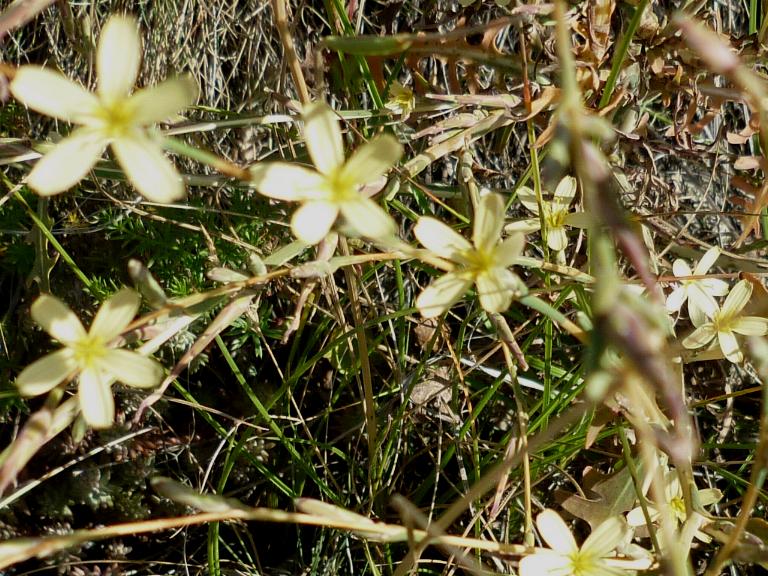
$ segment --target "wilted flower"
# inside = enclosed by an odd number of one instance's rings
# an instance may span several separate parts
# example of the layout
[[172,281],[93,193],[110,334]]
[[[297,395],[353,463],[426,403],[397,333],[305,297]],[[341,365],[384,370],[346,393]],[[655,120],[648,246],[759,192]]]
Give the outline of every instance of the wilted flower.
[[723,355],[730,361],[734,363],[742,363],[743,357],[736,335],[760,336],[768,334],[768,319],[754,316],[740,316],[741,312],[748,302],[751,296],[753,288],[748,280],[740,280],[727,296],[722,309],[718,305],[692,333],[683,340],[683,347],[693,349],[704,347],[716,338]]
[[548,509],[539,514],[536,522],[538,530],[543,540],[549,545],[549,549],[536,549],[536,552],[521,559],[519,569],[520,576],[609,576],[626,574],[628,570],[642,569],[651,566],[647,558],[637,561],[614,558],[614,550],[628,540],[631,530],[624,520],[618,516],[609,518],[597,526],[581,547],[578,546],[566,523],[554,510]]
[[341,212],[349,226],[358,235],[374,239],[385,239],[394,235],[396,227],[391,217],[377,204],[361,192],[361,188],[383,176],[402,157],[402,147],[393,136],[384,134],[363,145],[345,162],[341,132],[336,114],[324,103],[313,103],[304,110],[304,134],[307,148],[317,171],[296,165],[282,162],[266,162],[251,167],[252,183],[260,193],[272,198],[303,203],[293,214],[291,225],[294,235],[301,240],[310,244],[319,243],[327,234]]
[[45,294],[39,297],[31,307],[31,316],[49,334],[63,344],[64,348],[39,359],[24,369],[15,381],[23,396],[34,396],[46,393],[74,374],[79,374],[78,396],[82,412],[87,423],[96,428],[110,427],[114,419],[114,402],[111,392],[111,384],[118,380],[130,386],[140,388],[150,388],[159,384],[163,374],[163,368],[159,363],[132,351],[112,348],[110,344],[124,331],[138,311],[140,299],[137,293],[125,287],[105,302],[96,315],[87,333],[77,316],[58,298]]
[[434,317],[443,313],[467,291],[472,284],[476,284],[481,306],[488,312],[502,312],[508,308],[513,298],[525,292],[525,285],[508,267],[514,264],[523,249],[525,238],[521,233],[515,233],[501,243],[500,238],[504,220],[504,203],[497,194],[488,194],[480,199],[473,225],[473,240],[472,244],[444,223],[430,217],[419,218],[413,232],[422,245],[438,256],[452,263],[454,268],[427,287],[417,299],[416,306],[424,317]]
[[404,121],[409,117],[415,106],[415,99],[413,91],[409,88],[404,86],[397,81],[393,81],[390,86],[389,92],[390,96],[385,105],[387,109],[399,114]]
[[666,309],[669,314],[679,312],[686,300],[688,301],[688,309],[690,318],[694,325],[699,326],[706,322],[706,317],[713,316],[718,306],[714,297],[725,296],[728,292],[728,285],[723,279],[709,278],[685,279],[690,276],[702,276],[706,275],[719,256],[721,250],[717,247],[712,247],[705,253],[692,271],[687,263],[681,259],[676,259],[673,263],[673,273],[675,277],[681,278],[681,284],[670,293],[666,300]]
[[147,132],[145,126],[164,121],[196,99],[197,89],[191,78],[177,78],[130,95],[138,75],[141,58],[141,41],[135,19],[127,16],[113,16],[107,22],[101,35],[96,57],[98,85],[95,95],[55,71],[35,66],[22,66],[17,70],[10,87],[15,98],[33,110],[63,120],[82,125],[57,145],[37,163],[27,178],[28,185],[41,195],[52,195],[65,191],[85,177],[109,145],[128,178],[143,196],[156,202],[171,202],[184,197],[184,184],[172,163],[165,157],[158,141]]
[[[687,519],[686,509],[682,487],[677,473],[673,470],[668,469],[663,472],[664,484],[664,491],[666,504],[672,512],[677,524],[684,524]],[[697,491],[699,504],[703,506],[709,506],[719,501],[722,497],[722,493],[716,489],[703,489]],[[627,521],[630,526],[635,527],[646,525],[645,516],[641,507],[636,507],[627,513]],[[652,503],[646,507],[651,522],[658,522],[661,517],[661,512],[656,504]],[[712,539],[701,531],[696,531],[695,537],[704,542],[708,542]]]
[[557,253],[558,259],[564,260],[564,251],[568,244],[566,226],[585,227],[589,224],[588,215],[583,212],[570,212],[570,206],[575,196],[577,187],[576,179],[571,176],[566,176],[558,183],[551,201],[543,201],[540,208],[534,191],[528,187],[521,187],[518,191],[518,197],[524,206],[539,217],[527,219],[509,224],[505,227],[505,231],[510,232],[515,231],[528,232],[540,230],[542,218],[546,228],[546,241],[549,248]]

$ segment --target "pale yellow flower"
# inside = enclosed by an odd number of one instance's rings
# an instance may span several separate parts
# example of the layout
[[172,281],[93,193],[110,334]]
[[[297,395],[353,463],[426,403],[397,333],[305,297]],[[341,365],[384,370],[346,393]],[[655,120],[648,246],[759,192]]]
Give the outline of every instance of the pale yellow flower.
[[542,217],[546,227],[546,241],[549,248],[557,253],[559,259],[564,259],[563,253],[568,244],[568,239],[566,231],[567,226],[583,228],[589,225],[589,216],[583,212],[571,212],[570,207],[575,197],[577,186],[576,179],[571,176],[566,176],[558,184],[550,201],[543,201],[540,208],[534,191],[527,187],[521,187],[518,191],[518,197],[522,203],[528,210],[537,215],[537,217],[511,223],[505,227],[505,231],[510,232],[514,231],[529,232],[541,229]]
[[554,510],[546,509],[538,515],[536,523],[541,537],[549,547],[536,549],[534,553],[521,559],[519,569],[520,576],[617,576],[627,574],[632,571],[649,567],[651,562],[647,556],[635,560],[616,558],[614,551],[628,540],[632,530],[621,517],[611,517],[596,527],[580,548],[566,523]]
[[481,305],[487,312],[501,312],[507,309],[514,298],[525,292],[525,286],[516,274],[509,270],[521,253],[525,242],[523,234],[515,233],[501,243],[500,238],[504,220],[504,202],[497,194],[489,194],[481,198],[473,224],[473,242],[471,243],[445,224],[431,217],[420,217],[414,229],[414,233],[420,243],[436,255],[452,263],[453,269],[436,280],[418,296],[416,306],[424,317],[434,317],[446,312],[475,282]]
[[[678,475],[674,470],[666,469],[663,474],[664,482],[664,491],[666,503],[673,515],[677,524],[681,525],[686,522],[687,516],[683,492]],[[697,491],[698,503],[703,506],[709,506],[719,501],[722,497],[722,493],[716,489],[703,489]],[[636,507],[627,513],[627,521],[630,526],[635,527],[646,525],[645,516],[641,507]],[[651,521],[657,523],[661,517],[661,512],[656,504],[651,503],[646,508]],[[695,537],[704,542],[708,542],[712,539],[701,531],[696,531]]]
[[694,349],[706,346],[716,338],[723,355],[730,361],[737,364],[743,362],[743,357],[736,334],[751,336],[760,336],[768,334],[768,319],[754,316],[742,316],[741,312],[749,301],[753,288],[750,282],[745,279],[736,284],[725,299],[722,309],[718,306],[709,315],[682,343],[685,348]]
[[27,177],[28,186],[45,197],[63,192],[84,178],[103,154],[108,145],[128,178],[143,196],[156,202],[171,202],[184,197],[184,184],[172,163],[165,157],[157,138],[147,132],[147,126],[166,120],[181,109],[193,103],[197,94],[196,84],[189,78],[179,78],[130,94],[138,76],[142,50],[136,19],[126,16],[112,16],[103,28],[96,55],[97,93],[90,93],[78,84],[49,69],[33,66],[22,66],[17,70],[9,88],[15,98],[33,110],[69,122],[82,125],[65,138],[38,162]]
[[689,316],[694,325],[699,326],[706,322],[706,317],[712,317],[718,307],[715,297],[725,296],[728,292],[728,284],[721,279],[712,278],[686,279],[686,277],[706,275],[719,256],[721,250],[717,247],[712,247],[705,253],[692,271],[687,263],[681,259],[676,259],[673,264],[673,273],[675,277],[681,278],[681,284],[670,293],[666,300],[666,309],[669,314],[679,312],[686,300],[688,301],[688,308]]
[[393,81],[390,86],[389,93],[389,98],[385,104],[386,109],[401,115],[401,119],[405,120],[409,117],[415,106],[415,99],[413,91],[409,88],[404,86],[397,81]]
[[324,103],[313,103],[304,110],[304,133],[307,149],[317,170],[282,162],[264,162],[251,167],[252,183],[260,193],[275,199],[302,202],[301,206],[294,212],[291,223],[293,233],[299,239],[310,244],[318,243],[327,235],[340,213],[355,234],[372,239],[385,239],[394,235],[396,228],[394,220],[376,203],[361,192],[362,187],[379,179],[398,161],[402,154],[402,147],[393,136],[386,134],[373,139],[359,148],[349,159],[345,161],[341,130],[335,113]]
[[139,308],[140,299],[137,293],[125,287],[105,302],[97,313],[87,333],[77,316],[58,298],[45,294],[39,297],[31,307],[31,314],[34,320],[54,338],[63,344],[64,348],[39,359],[24,369],[15,382],[23,396],[34,396],[46,393],[74,374],[79,375],[78,395],[80,407],[87,423],[96,428],[110,427],[114,419],[114,402],[111,392],[111,384],[117,380],[129,386],[140,388],[150,388],[158,385],[163,375],[163,368],[159,363],[132,351],[112,348],[111,344],[131,322]]

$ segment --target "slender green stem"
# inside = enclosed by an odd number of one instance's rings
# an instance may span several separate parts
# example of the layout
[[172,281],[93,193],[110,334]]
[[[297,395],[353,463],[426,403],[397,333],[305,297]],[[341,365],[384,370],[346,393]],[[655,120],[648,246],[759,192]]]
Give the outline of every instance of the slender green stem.
[[167,137],[163,139],[163,147],[167,150],[210,166],[223,174],[241,180],[250,181],[250,173],[245,169],[235,165],[230,162],[211,153],[189,145],[182,141],[175,138]]
[[617,428],[622,445],[624,459],[631,476],[649,533],[654,550],[658,556],[661,550],[648,509],[648,502],[643,493],[642,480],[639,475],[636,464],[631,452],[631,449],[624,427],[619,425]]
[[608,105],[612,96],[619,76],[633,38],[642,20],[643,14],[648,4],[648,0],[641,0],[635,9],[626,31],[622,37],[617,47],[612,60],[612,65],[610,73],[606,81],[598,107],[601,109]]
[[38,216],[35,210],[31,208],[24,198],[20,193],[15,192],[14,196],[24,207],[30,217],[41,232],[60,254],[62,258],[72,270],[75,275],[81,280],[86,287],[91,288],[92,282],[79,267],[74,260],[54,236],[51,231]]

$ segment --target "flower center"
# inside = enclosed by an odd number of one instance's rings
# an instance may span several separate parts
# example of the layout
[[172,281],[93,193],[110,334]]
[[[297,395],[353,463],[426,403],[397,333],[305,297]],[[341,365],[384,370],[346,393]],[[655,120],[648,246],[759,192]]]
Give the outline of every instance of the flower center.
[[348,181],[350,180],[344,177],[341,170],[336,170],[334,173],[328,176],[328,189],[329,201],[338,204],[359,199],[359,193],[357,189],[357,183]]
[[400,91],[392,96],[391,100],[395,103],[401,108],[410,111],[413,107],[414,99],[412,90],[405,89]]
[[544,205],[544,218],[548,228],[552,229],[555,228],[561,228],[564,226],[567,213],[567,209],[553,203],[551,206]]
[[684,500],[680,497],[675,497],[670,500],[669,504],[676,518],[680,521],[685,521],[686,515],[686,511],[685,504]]
[[473,248],[462,253],[462,257],[465,262],[465,268],[474,274],[477,275],[494,267],[495,257],[494,251],[490,251],[478,250]]
[[93,367],[97,360],[105,356],[107,348],[103,339],[92,335],[87,335],[70,346],[73,349],[76,362],[78,366],[81,370]]
[[730,331],[730,326],[734,319],[734,318],[731,314],[725,313],[721,310],[716,312],[712,320],[714,327],[716,332],[725,332]]
[[121,99],[113,102],[103,102],[99,110],[98,116],[102,123],[107,136],[113,139],[126,136],[135,125],[134,113],[130,106],[128,106],[126,101]]
[[562,228],[565,223],[565,215],[568,213],[564,210],[552,210],[547,216],[547,225],[551,228]]
[[571,563],[571,574],[574,576],[590,576],[596,573],[602,573],[600,569],[601,568],[599,560],[594,554],[582,552],[580,549],[570,554],[569,558]]

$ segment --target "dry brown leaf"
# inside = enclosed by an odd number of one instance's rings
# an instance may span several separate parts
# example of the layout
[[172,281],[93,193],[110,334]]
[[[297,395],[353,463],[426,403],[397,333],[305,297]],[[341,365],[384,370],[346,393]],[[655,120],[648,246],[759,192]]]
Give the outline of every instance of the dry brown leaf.
[[605,427],[608,424],[616,418],[616,412],[604,404],[601,404],[599,408],[596,410],[591,422],[587,431],[585,442],[585,448],[588,449],[595,443],[600,433]]
[[[733,559],[738,562],[758,564],[768,571],[768,522],[759,518],[752,518],[747,521],[746,529],[741,534],[733,554]],[[728,542],[735,526],[732,521],[716,521],[704,526],[702,530],[723,544]]]
[[604,521],[610,517],[622,514],[632,509],[636,501],[637,497],[633,481],[628,469],[626,467],[610,475],[604,475],[594,470],[590,470],[584,477],[584,484],[592,486],[584,491],[591,498],[584,498],[576,494],[569,494],[562,503],[563,508],[575,516],[588,522],[593,530]]
[[745,315],[763,317],[768,317],[768,292],[759,277],[745,271],[742,275],[744,279],[750,282],[753,288],[752,296],[750,298],[749,302],[745,308]]
[[747,213],[743,218],[744,229],[740,235],[733,244],[733,248],[741,246],[748,236],[753,232],[758,233],[760,220],[759,217],[761,211],[764,206],[768,205],[768,181],[764,181],[758,193],[754,197],[753,201],[749,203],[746,209]]
[[739,170],[767,169],[768,164],[763,156],[741,156],[736,159],[733,165],[734,169]]
[[589,3],[588,21],[591,52],[595,62],[599,65],[604,61],[611,43],[611,21],[612,15],[615,9],[615,0],[597,0]]

